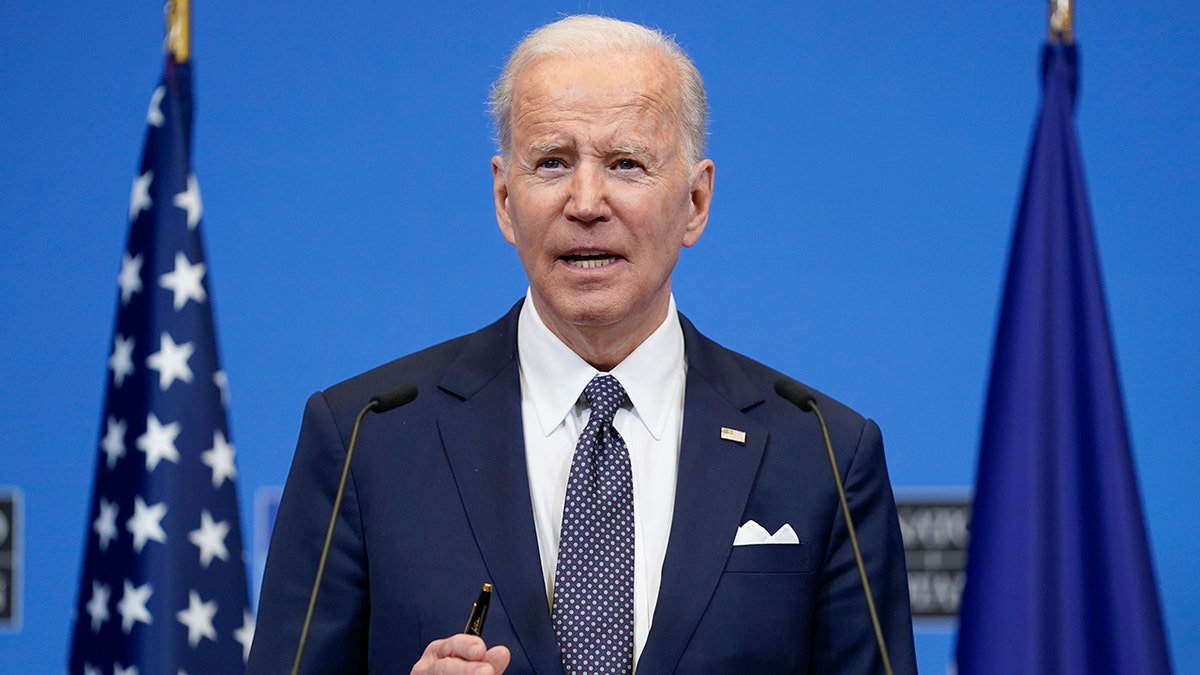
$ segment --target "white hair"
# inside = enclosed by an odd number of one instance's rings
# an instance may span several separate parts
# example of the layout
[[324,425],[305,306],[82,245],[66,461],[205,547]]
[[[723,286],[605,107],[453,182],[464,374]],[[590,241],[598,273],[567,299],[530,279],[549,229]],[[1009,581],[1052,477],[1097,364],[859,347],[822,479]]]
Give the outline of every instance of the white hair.
[[707,106],[705,90],[699,71],[672,37],[638,24],[594,15],[573,15],[540,27],[525,37],[515,48],[491,91],[490,106],[495,125],[500,154],[507,158],[511,150],[511,129],[514,88],[518,76],[535,58],[545,55],[581,57],[616,52],[655,50],[669,58],[677,66],[680,98],[679,117],[682,153],[690,165],[701,159],[704,150],[707,122]]

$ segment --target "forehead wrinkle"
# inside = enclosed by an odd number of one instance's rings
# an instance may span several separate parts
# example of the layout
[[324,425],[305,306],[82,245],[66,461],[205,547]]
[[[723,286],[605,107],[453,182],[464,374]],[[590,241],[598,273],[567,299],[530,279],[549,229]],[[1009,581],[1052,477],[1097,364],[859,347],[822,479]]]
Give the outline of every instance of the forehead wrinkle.
[[[626,152],[643,156],[652,154],[657,145],[652,140],[665,132],[676,146],[680,143],[684,133],[677,104],[680,94],[663,72],[653,72],[636,83],[624,82],[605,93],[584,87],[580,89],[570,85],[553,87],[536,77],[538,68],[557,59],[549,59],[528,66],[516,83],[511,128],[514,133],[511,150],[519,155],[528,152],[560,152],[565,149],[602,154]],[[622,63],[639,54],[618,54],[605,56]],[[606,96],[609,101],[597,100],[597,96]],[[671,148],[668,154],[673,155],[679,148]]]
[[674,118],[670,110],[652,97],[638,95],[639,100],[598,107],[583,105],[546,105],[526,111],[521,120],[527,122],[524,135],[541,140],[532,140],[528,145],[540,144],[574,145],[602,138],[609,145],[627,145],[644,149],[649,147],[648,139],[665,130],[674,131]]
[[566,151],[600,155],[624,154],[644,156],[654,154],[651,144],[645,139],[646,133],[640,130],[630,128],[631,124],[623,123],[610,129],[575,128],[569,123],[546,123],[552,128],[541,138],[532,138],[519,152],[537,156],[558,154]]

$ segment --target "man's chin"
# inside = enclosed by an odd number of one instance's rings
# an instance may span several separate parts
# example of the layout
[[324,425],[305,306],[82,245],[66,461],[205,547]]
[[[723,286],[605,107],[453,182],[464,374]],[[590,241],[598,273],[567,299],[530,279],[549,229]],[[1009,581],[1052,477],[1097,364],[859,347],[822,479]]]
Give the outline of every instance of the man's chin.
[[568,308],[562,312],[555,312],[561,324],[568,326],[581,331],[606,329],[620,324],[624,318],[623,313],[616,308],[609,306],[586,305]]
[[535,305],[547,326],[553,324],[563,331],[571,331],[584,334],[591,333],[603,333],[617,329],[633,333],[643,332],[640,327],[651,325],[650,330],[660,324],[665,315],[665,309],[656,313],[652,307],[645,307],[630,303],[626,293],[597,293],[567,298],[557,298],[552,302],[539,301]]

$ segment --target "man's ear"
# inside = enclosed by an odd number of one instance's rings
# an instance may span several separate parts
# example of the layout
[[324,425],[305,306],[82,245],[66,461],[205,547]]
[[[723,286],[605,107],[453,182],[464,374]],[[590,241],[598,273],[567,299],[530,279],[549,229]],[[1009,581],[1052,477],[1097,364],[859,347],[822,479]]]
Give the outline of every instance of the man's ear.
[[684,233],[683,246],[692,247],[699,239],[706,227],[713,194],[715,166],[711,159],[703,159],[693,166],[690,190],[691,214]]
[[508,199],[507,174],[504,159],[500,156],[493,156],[491,163],[493,178],[493,194],[497,223],[504,237],[508,243],[515,245],[515,238],[510,217],[508,213]]

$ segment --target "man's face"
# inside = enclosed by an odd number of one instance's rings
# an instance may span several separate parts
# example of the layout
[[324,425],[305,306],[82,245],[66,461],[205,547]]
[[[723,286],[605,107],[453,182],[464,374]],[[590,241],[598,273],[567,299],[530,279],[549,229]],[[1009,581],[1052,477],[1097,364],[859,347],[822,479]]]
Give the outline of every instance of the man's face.
[[511,157],[493,159],[494,188],[498,223],[507,241],[515,245],[531,284],[534,303],[549,328],[570,345],[623,335],[635,347],[663,321],[668,305],[671,274],[682,246],[693,246],[705,228],[713,185],[713,163],[706,159],[691,166],[680,152],[679,99],[675,65],[666,57],[650,50],[582,59],[543,55],[526,67],[516,81],[511,126]]

